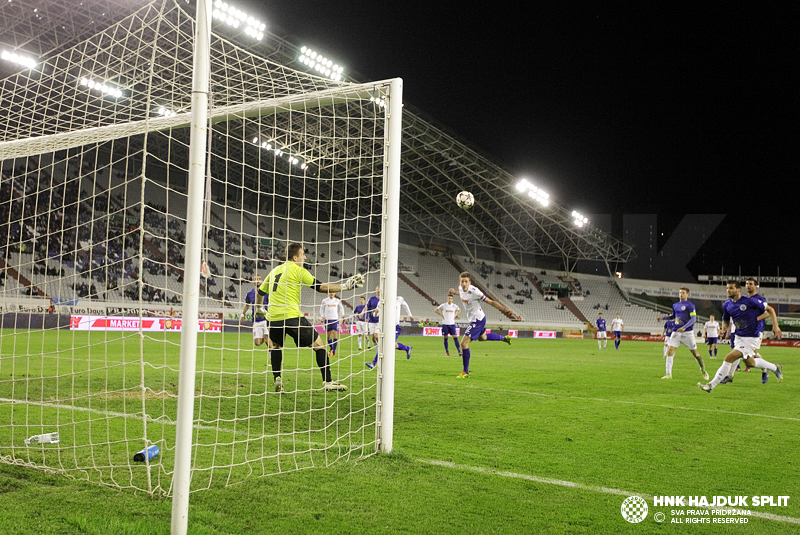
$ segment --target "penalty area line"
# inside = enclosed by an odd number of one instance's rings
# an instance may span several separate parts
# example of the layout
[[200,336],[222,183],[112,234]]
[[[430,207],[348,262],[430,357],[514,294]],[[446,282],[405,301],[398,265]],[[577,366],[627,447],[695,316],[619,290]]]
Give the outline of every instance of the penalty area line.
[[[421,463],[458,470],[474,472],[486,475],[519,479],[532,482],[578,489],[592,492],[622,496],[638,496],[652,503],[653,496],[646,494],[599,486],[589,485],[574,482],[504,471],[494,470],[489,468],[466,465],[445,461],[425,459],[415,459]],[[693,507],[711,510],[735,511],[744,514],[741,516],[750,516],[780,522],[795,524],[800,524],[800,518],[791,517],[729,507],[693,506]]]
[[678,410],[695,411],[763,418],[792,421],[800,421],[800,418],[766,414],[749,413],[737,411],[733,411],[718,409],[711,409],[699,407],[688,407],[620,400],[576,396],[568,395],[562,396],[554,394],[548,394],[535,392],[496,388],[471,385],[457,385],[449,383],[444,383],[432,381],[414,381],[415,383],[466,388],[532,396],[547,397],[555,399],[571,399],[581,401],[594,401],[598,402],[624,404]]

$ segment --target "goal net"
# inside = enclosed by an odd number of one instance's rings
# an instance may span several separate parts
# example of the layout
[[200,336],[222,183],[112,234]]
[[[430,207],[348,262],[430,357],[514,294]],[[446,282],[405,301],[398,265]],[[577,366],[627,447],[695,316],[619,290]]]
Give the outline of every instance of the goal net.
[[[131,488],[157,495],[169,495],[173,472],[183,299],[197,292],[184,288],[189,157],[193,14],[185,11],[186,4],[168,1],[148,5],[102,33],[0,82],[0,313],[0,461],[58,472],[117,488]],[[364,365],[376,355],[372,342],[357,338],[354,308],[382,284],[387,250],[385,185],[389,82],[354,85],[283,66],[212,34],[206,196],[202,212],[204,276],[200,278],[197,363],[193,431],[192,490],[236,483],[252,477],[322,466],[375,453],[379,445],[379,374]],[[313,352],[286,339],[282,368],[284,394],[275,392],[267,344],[255,345],[252,312],[244,301],[255,280],[283,262],[288,242],[303,243],[309,271],[321,282],[341,282],[357,272],[365,275],[365,286],[343,294],[337,344],[328,346],[332,377],[348,391],[326,391]],[[301,292],[301,313],[320,330],[320,304],[325,296],[307,288]],[[135,454],[155,445],[160,453],[152,457]]]

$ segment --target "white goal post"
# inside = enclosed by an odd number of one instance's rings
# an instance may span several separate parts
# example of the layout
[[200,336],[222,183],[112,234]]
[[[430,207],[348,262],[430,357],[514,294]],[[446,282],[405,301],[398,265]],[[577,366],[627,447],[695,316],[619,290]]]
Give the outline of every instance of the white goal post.
[[[216,485],[230,485],[253,477],[320,466],[392,449],[395,306],[398,254],[402,92],[401,79],[358,84],[331,82],[257,57],[212,34],[209,105],[203,103],[201,86],[186,87],[192,60],[173,51],[191,39],[192,19],[179,3],[162,2],[159,8],[149,5],[103,33],[52,58],[36,72],[22,72],[0,83],[0,100],[8,106],[0,118],[0,319],[0,461],[58,472],[104,485],[175,497]],[[245,298],[254,278],[284,262],[286,245],[295,240],[307,248],[309,270],[320,281],[339,282],[358,272],[366,278],[365,286],[339,296],[347,306],[338,335],[327,342],[332,354],[326,367],[348,391],[326,392],[311,351],[286,345],[282,365],[285,393],[273,390],[274,367],[266,344],[257,345]],[[363,366],[378,350],[353,334],[353,309],[361,297],[370,298],[376,286],[381,288],[381,357],[376,371]],[[80,83],[92,76],[115,80],[125,95],[117,101]],[[301,312],[317,326],[320,295],[307,288],[301,294]],[[37,110],[57,107],[61,113],[31,123]],[[185,111],[191,97],[208,115]],[[200,256],[208,263],[210,277],[200,276]],[[134,458],[139,451],[155,447],[157,455]],[[119,47],[126,55],[123,64],[113,52]],[[208,152],[193,150],[198,139]]]

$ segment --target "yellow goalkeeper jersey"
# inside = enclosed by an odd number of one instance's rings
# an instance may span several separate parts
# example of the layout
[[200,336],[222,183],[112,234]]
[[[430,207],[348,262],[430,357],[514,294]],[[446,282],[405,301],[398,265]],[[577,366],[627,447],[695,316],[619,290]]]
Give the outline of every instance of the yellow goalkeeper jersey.
[[287,262],[271,270],[260,287],[260,291],[269,294],[269,306],[267,310],[267,320],[272,321],[279,321],[303,316],[300,310],[300,293],[303,286],[312,287],[317,280],[306,269],[293,262]]

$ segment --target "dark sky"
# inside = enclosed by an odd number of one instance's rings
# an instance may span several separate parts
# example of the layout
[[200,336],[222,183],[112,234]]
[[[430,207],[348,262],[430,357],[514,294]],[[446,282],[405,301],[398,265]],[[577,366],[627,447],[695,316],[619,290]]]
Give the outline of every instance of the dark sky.
[[573,2],[487,3],[447,2],[325,2],[306,0],[283,2],[250,0],[249,5],[272,24],[294,35],[292,42],[309,45],[369,79],[404,78],[404,101],[436,119],[519,177],[526,177],[547,190],[558,204],[590,214],[612,214],[612,234],[621,237],[623,213],[659,213],[659,230],[668,233],[686,213],[729,213],[707,244],[708,262],[694,270],[717,273],[723,264],[727,273],[738,265],[769,272],[780,264],[782,274],[800,276],[795,244],[800,197],[793,188],[798,178],[798,65],[800,44],[797,9],[747,4],[747,10],[729,2],[703,2],[703,7],[675,7],[667,3],[629,2],[622,6],[600,1],[588,8]]

